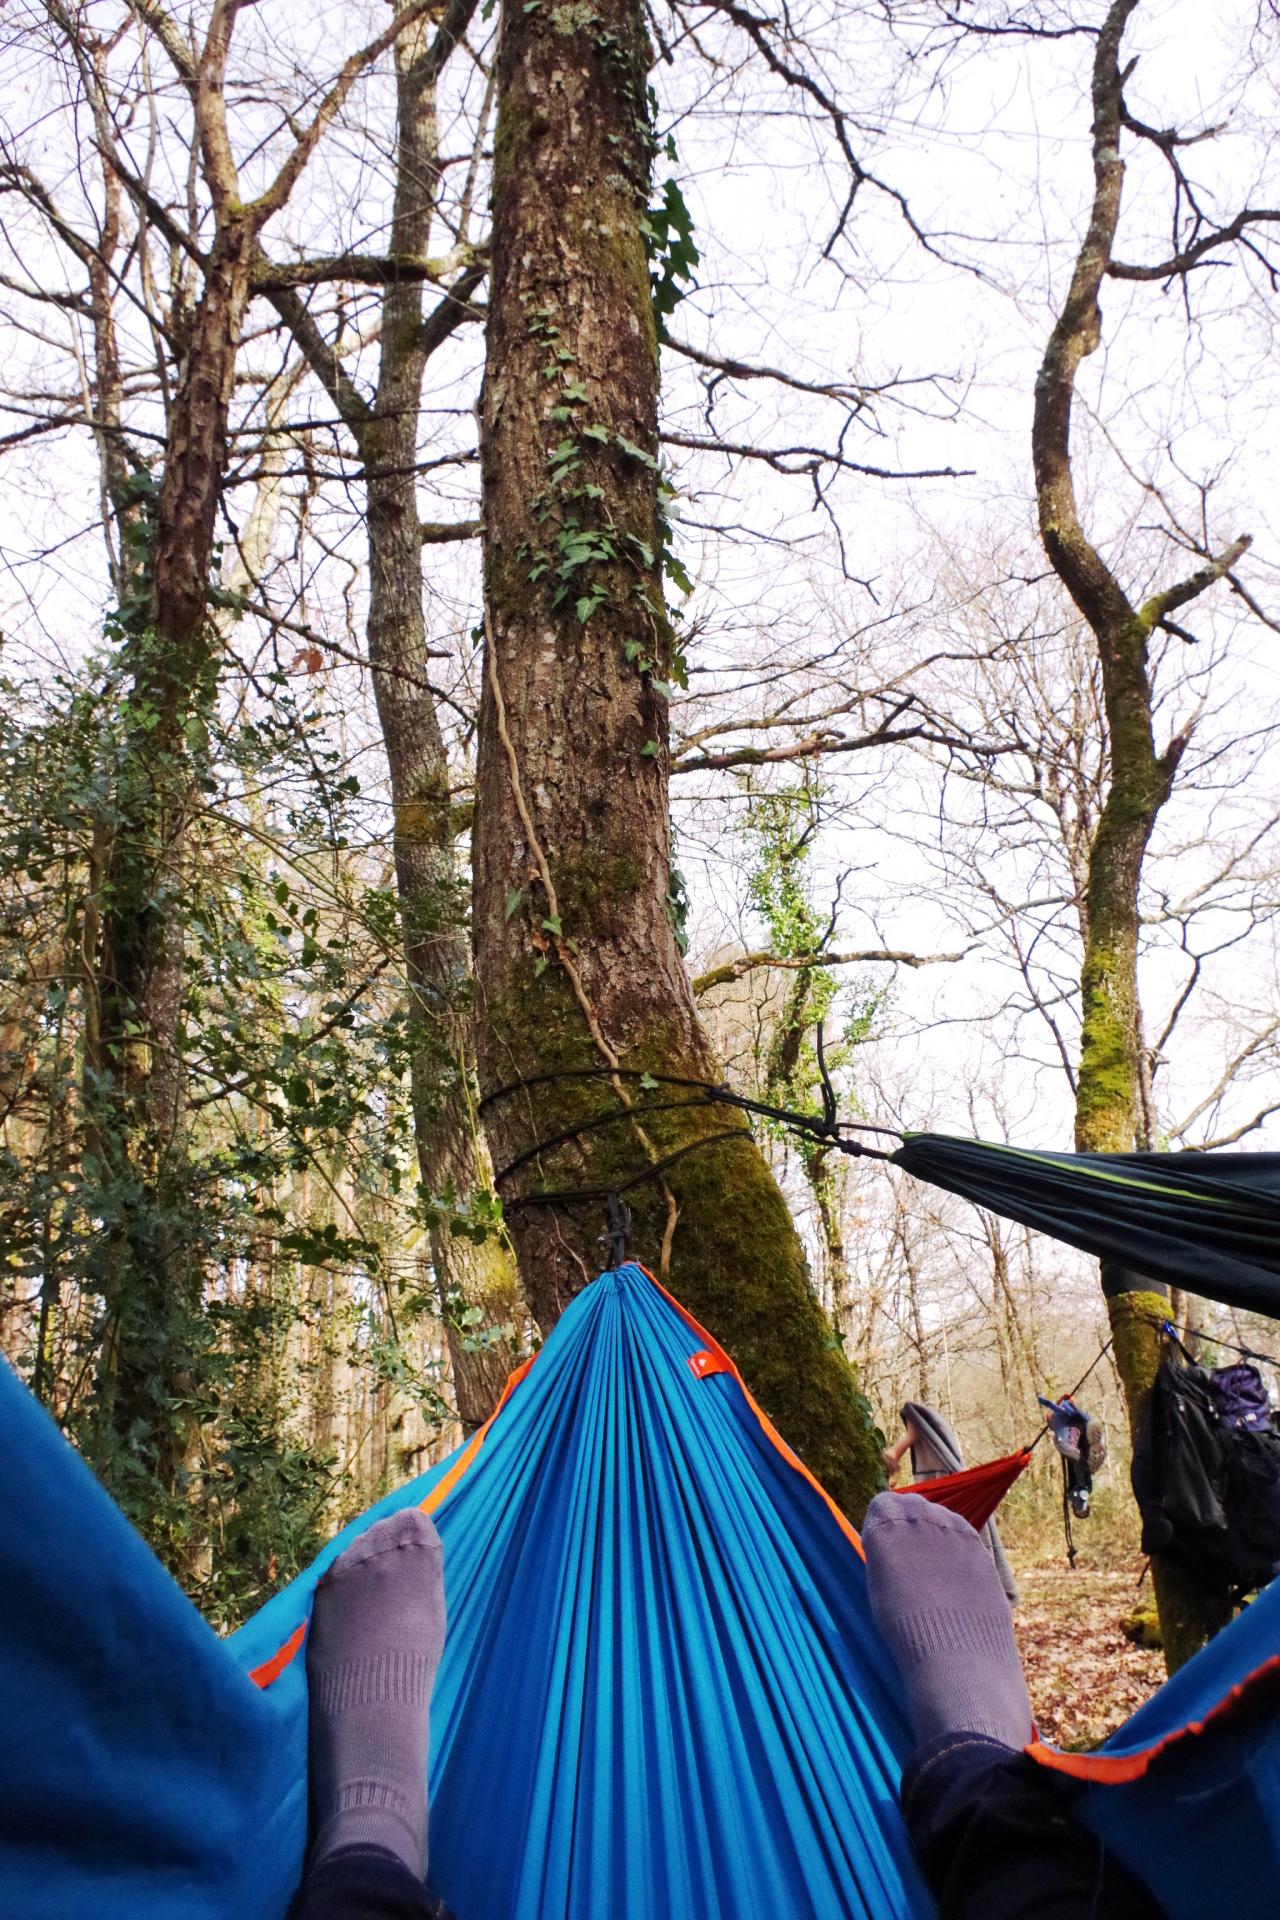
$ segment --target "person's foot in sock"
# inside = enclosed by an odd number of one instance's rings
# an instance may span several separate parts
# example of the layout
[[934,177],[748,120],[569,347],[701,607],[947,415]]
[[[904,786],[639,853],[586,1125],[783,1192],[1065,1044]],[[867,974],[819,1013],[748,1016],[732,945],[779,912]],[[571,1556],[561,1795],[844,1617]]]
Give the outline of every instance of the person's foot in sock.
[[427,1823],[426,1776],[431,1692],[444,1641],[445,1619],[441,1541],[431,1521],[420,1509],[407,1508],[373,1525],[343,1552],[317,1586],[306,1655],[309,1695],[309,1758],[314,1841],[307,1860],[310,1869],[348,1847],[375,1848],[394,1854],[419,1880],[425,1875]]
[[862,1533],[872,1614],[902,1676],[913,1733],[920,1745],[944,1733],[978,1732],[1019,1750],[1033,1737],[1033,1718],[1008,1604],[992,1560],[977,1533],[964,1518],[915,1494],[883,1493],[870,1502]]

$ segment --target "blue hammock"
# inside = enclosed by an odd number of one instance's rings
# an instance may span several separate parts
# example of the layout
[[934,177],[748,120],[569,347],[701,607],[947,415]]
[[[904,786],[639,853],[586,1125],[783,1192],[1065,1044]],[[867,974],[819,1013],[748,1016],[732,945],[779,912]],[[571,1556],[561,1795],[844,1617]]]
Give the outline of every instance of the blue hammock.
[[[856,1536],[756,1409],[722,1351],[637,1267],[606,1274],[578,1297],[481,1436],[347,1528],[305,1573],[226,1642],[208,1628],[15,1377],[0,1366],[0,1419],[7,1443],[0,1507],[6,1545],[0,1616],[0,1913],[28,1920],[280,1920],[299,1874],[306,1833],[304,1630],[315,1581],[342,1546],[379,1515],[418,1502],[433,1510],[444,1541],[449,1631],[432,1710],[430,1882],[466,1920],[748,1920],[901,1920],[929,1914],[894,1797],[908,1741],[895,1676],[870,1619]],[[1176,1920],[1213,1911],[1230,1861],[1233,1920],[1270,1913],[1280,1864],[1280,1739],[1270,1682],[1280,1661],[1280,1590],[1275,1585],[1094,1757],[1040,1755],[1079,1777],[1082,1814],[1146,1874]]]

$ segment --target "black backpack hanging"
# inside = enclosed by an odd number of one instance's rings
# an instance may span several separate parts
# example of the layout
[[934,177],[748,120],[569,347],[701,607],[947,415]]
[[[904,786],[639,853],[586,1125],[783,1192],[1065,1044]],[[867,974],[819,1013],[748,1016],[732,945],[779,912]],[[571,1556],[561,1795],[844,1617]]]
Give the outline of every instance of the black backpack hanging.
[[1170,1344],[1157,1372],[1145,1420],[1134,1449],[1131,1484],[1143,1519],[1142,1550],[1175,1560],[1209,1584],[1246,1590],[1267,1583],[1280,1563],[1280,1440],[1269,1418],[1263,1428],[1236,1420],[1240,1382],[1223,1380],[1188,1358],[1179,1345]]

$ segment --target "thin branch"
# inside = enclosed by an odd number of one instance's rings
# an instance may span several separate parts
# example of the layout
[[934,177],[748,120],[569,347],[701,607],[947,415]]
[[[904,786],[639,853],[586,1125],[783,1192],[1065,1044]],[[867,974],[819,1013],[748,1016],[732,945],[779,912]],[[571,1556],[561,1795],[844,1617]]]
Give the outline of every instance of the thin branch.
[[700,452],[714,452],[737,458],[757,460],[784,474],[793,475],[813,474],[823,466],[833,466],[845,471],[888,480],[970,477],[974,470],[948,467],[911,470],[890,469],[854,461],[836,450],[806,446],[785,447],[772,449],[746,443],[734,443],[715,438],[705,438],[664,431],[661,436],[663,444]]
[[453,543],[478,538],[483,534],[483,523],[477,519],[452,522],[421,522],[420,527],[421,540],[424,545]]
[[[279,169],[275,180],[252,206],[256,226],[261,226],[287,202],[293,187],[322,136],[344,104],[352,86],[365,70],[422,18],[434,12],[440,0],[418,0],[415,4],[396,14],[385,30],[347,59],[309,125]],[[475,12],[476,0],[449,0],[426,62],[432,77],[437,77]]]
[[253,281],[256,292],[268,293],[287,288],[309,287],[334,282],[378,286],[426,282],[443,284],[452,273],[474,256],[474,248],[461,248],[439,257],[420,257],[393,254],[381,255],[355,252],[280,263],[261,253],[254,266]]
[[843,401],[858,409],[866,405],[870,390],[848,384],[809,382],[775,367],[751,364],[737,359],[717,356],[666,335],[663,344],[677,354],[725,377],[745,380],[766,379],[786,386],[794,390]]
[[[1226,576],[1252,544],[1252,536],[1245,534],[1187,578],[1151,597],[1139,610],[1138,619],[1145,631],[1149,633],[1159,626],[1169,626],[1168,615],[1202,594],[1207,588]],[[1181,631],[1178,637],[1187,637]]]
[[717,987],[734,983],[757,969],[805,971],[868,963],[903,965],[913,969],[933,964],[954,963],[963,960],[972,949],[947,953],[923,954],[887,949],[874,949],[859,951],[821,951],[795,956],[780,956],[766,950],[750,952],[708,970],[692,979],[694,996],[701,996]]

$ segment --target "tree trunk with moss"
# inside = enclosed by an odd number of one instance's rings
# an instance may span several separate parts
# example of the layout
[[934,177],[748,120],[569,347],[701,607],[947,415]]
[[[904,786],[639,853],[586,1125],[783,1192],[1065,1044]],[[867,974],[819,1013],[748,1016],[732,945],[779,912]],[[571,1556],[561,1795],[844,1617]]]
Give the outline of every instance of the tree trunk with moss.
[[417,495],[419,419],[424,371],[432,354],[467,316],[467,303],[483,275],[482,263],[468,259],[453,286],[429,312],[424,309],[422,268],[430,243],[439,187],[437,92],[440,74],[474,14],[477,0],[452,0],[439,17],[418,17],[412,4],[398,10],[409,23],[397,38],[395,186],[388,259],[405,270],[389,277],[381,311],[377,382],[371,401],[357,388],[296,290],[272,285],[269,297],[332,399],[360,454],[366,482],[369,574],[368,651],[390,779],[396,880],[414,1034],[410,1068],[415,1147],[427,1196],[445,1202],[431,1231],[432,1263],[449,1350],[458,1416],[468,1431],[483,1423],[498,1401],[517,1350],[506,1330],[521,1318],[514,1260],[502,1240],[454,1234],[443,1222],[451,1212],[464,1210],[488,1180],[473,1106],[470,962],[464,891],[455,860],[448,755],[428,674],[421,525]]
[[[211,251],[169,417],[162,478],[146,528],[121,521],[121,550],[143,543],[138,584],[150,589],[119,609],[121,697],[113,799],[115,816],[103,865],[99,938],[92,964],[92,1058],[85,1060],[92,1126],[111,1226],[101,1279],[108,1315],[98,1373],[99,1421],[91,1451],[113,1485],[118,1471],[130,1489],[140,1457],[154,1486],[183,1512],[185,1486],[198,1504],[200,1434],[194,1408],[202,1281],[200,1229],[187,1179],[186,1092],[182,1027],[190,817],[199,800],[198,765],[216,687],[219,655],[208,600],[236,353],[249,296],[252,226],[234,213],[223,221]],[[173,1558],[185,1568],[185,1550],[178,1546]]]
[[[846,1509],[859,1516],[876,1482],[876,1456],[865,1402],[811,1290],[803,1251],[781,1194],[744,1123],[724,1109],[692,1105],[676,1089],[647,1089],[617,1068],[719,1080],[720,1070],[699,1024],[671,922],[666,690],[674,649],[660,584],[664,541],[657,440],[658,350],[643,223],[650,182],[649,52],[640,0],[529,8],[506,6],[499,51],[490,316],[482,440],[487,647],[479,737],[474,842],[478,1052],[489,1136],[499,1168],[521,1163],[500,1183],[529,1301],[544,1330],[605,1262],[600,1201],[533,1203],[537,1190],[624,1188],[634,1214],[632,1247],[726,1346],[778,1427]],[[657,1175],[653,1164],[691,1148]]]
[[[463,1209],[484,1182],[472,1088],[471,985],[465,898],[454,852],[448,755],[430,686],[423,602],[422,534],[416,494],[418,419],[425,363],[445,328],[427,329],[421,281],[406,280],[388,287],[383,300],[378,381],[372,407],[357,436],[366,471],[370,584],[368,640],[375,694],[391,779],[396,874],[414,1029],[411,1081],[416,1147],[426,1193]],[[514,1261],[504,1242],[493,1236],[476,1241],[441,1224],[432,1227],[432,1254],[461,1422],[472,1430],[492,1413],[516,1358],[512,1329],[520,1318]],[[421,258],[428,250],[439,179],[436,100],[438,75],[473,6],[455,4],[440,31],[419,20],[397,42],[397,156],[390,252],[396,258]],[[446,322],[450,332],[462,307],[456,296]]]
[[[1081,525],[1071,464],[1070,435],[1078,366],[1102,341],[1100,291],[1111,264],[1123,193],[1122,130],[1126,123],[1119,46],[1139,0],[1114,0],[1098,33],[1092,79],[1094,192],[1089,221],[1065,302],[1050,338],[1037,379],[1032,444],[1040,531],[1047,558],[1091,629],[1100,660],[1108,738],[1108,785],[1088,861],[1081,988],[1082,1036],[1076,1095],[1075,1143],[1079,1152],[1133,1151],[1142,1099],[1141,1026],[1138,992],[1139,898],[1145,852],[1188,742],[1189,728],[1158,750],[1154,730],[1149,638],[1180,608],[1222,577],[1248,544],[1239,540],[1192,575],[1139,604],[1132,601]],[[1159,1323],[1168,1312],[1167,1289],[1139,1275],[1104,1267],[1103,1283],[1132,1433],[1142,1424],[1160,1357]],[[1222,1624],[1221,1602],[1178,1569],[1156,1558],[1153,1573],[1167,1664],[1174,1671]]]
[[[211,605],[217,570],[217,518],[227,464],[229,420],[242,327],[253,296],[264,229],[287,204],[295,185],[358,77],[416,16],[406,12],[345,62],[261,194],[245,199],[227,120],[227,79],[239,0],[214,0],[199,52],[161,3],[145,8],[145,25],[164,51],[193,107],[194,172],[207,194],[200,290],[187,325],[179,329],[181,366],[167,413],[162,475],[147,519],[120,517],[120,551],[138,553],[139,590],[116,610],[121,643],[112,818],[108,821],[90,1018],[94,1058],[86,1063],[111,1242],[97,1282],[108,1303],[93,1450],[116,1490],[158,1545],[167,1521],[142,1510],[158,1494],[170,1507],[173,1528],[191,1535],[190,1552],[177,1540],[169,1557],[187,1571],[206,1524],[201,1507],[200,1364],[209,1333],[202,1310],[204,1230],[188,1167],[183,1015],[186,920],[193,883],[188,848],[190,819],[200,803],[207,726],[217,694],[222,648]],[[110,157],[110,117],[97,114],[98,135]]]

